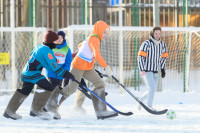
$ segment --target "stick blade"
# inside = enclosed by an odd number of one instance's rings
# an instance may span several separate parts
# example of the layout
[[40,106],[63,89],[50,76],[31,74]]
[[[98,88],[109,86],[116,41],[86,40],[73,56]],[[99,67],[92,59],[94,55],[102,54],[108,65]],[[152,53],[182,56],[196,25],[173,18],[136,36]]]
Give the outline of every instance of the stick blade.
[[121,111],[117,112],[122,115],[129,116],[134,114],[131,112],[126,112],[128,113],[120,112]]
[[148,112],[155,115],[160,115],[165,114],[168,110],[169,109],[165,109],[160,111],[152,110],[145,105],[145,104],[140,101],[141,102],[139,102],[144,109]]

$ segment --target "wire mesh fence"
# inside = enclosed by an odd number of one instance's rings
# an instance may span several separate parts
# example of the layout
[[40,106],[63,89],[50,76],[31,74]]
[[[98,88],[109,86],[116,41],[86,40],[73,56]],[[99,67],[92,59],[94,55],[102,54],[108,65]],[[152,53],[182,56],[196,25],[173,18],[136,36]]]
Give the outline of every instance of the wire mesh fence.
[[[13,88],[13,84],[17,88],[21,88],[22,83],[21,82],[21,74],[22,70],[29,58],[31,52],[36,45],[43,42],[43,36],[46,30],[45,28],[38,29],[38,30],[34,28],[30,29],[31,28],[16,28],[14,34],[15,34],[14,38],[15,40],[13,45],[11,41],[12,40],[11,36],[12,32],[14,29],[9,28],[5,28],[0,30],[0,53],[5,53],[9,55],[9,64],[0,64],[0,76],[1,86],[0,90],[2,90],[6,89],[11,90]],[[15,82],[13,83],[13,78],[15,78]],[[14,48],[13,50],[13,46],[14,44]],[[13,68],[14,65],[14,70]]]

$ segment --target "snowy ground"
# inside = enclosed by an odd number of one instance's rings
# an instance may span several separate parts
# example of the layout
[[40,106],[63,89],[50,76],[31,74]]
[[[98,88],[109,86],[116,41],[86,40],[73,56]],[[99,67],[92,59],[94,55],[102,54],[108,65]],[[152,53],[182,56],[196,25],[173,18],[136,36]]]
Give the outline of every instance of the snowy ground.
[[[184,93],[180,91],[163,90],[163,92],[156,92],[154,103],[154,107],[158,110],[161,110],[166,108],[175,110],[177,116],[176,119],[172,120],[167,119],[165,115],[154,115],[150,114],[143,109],[140,111],[137,110],[137,106],[136,102],[129,94],[124,92],[123,96],[119,94],[119,89],[110,89],[106,91],[110,94],[107,97],[107,101],[117,109],[121,111],[126,112],[132,111],[134,114],[131,116],[124,116],[120,115],[117,117],[104,120],[97,120],[95,115],[91,101],[87,98],[83,106],[87,111],[87,115],[81,115],[73,110],[73,104],[75,97],[75,93],[63,103],[60,109],[60,112],[62,116],[62,120],[54,120],[46,121],[31,117],[29,114],[31,104],[33,96],[33,93],[27,98],[17,112],[22,115],[24,119],[16,121],[9,119],[4,118],[2,115],[12,95],[13,94],[0,94],[0,132],[3,133],[28,133],[55,133],[65,132],[76,133],[105,133],[109,132],[116,133],[122,133],[126,132],[130,133],[134,132],[135,133],[147,133],[145,132],[152,133],[200,133],[200,91],[193,91],[188,93]],[[136,91],[131,91],[137,96],[141,96],[145,90],[141,90],[140,92]]]

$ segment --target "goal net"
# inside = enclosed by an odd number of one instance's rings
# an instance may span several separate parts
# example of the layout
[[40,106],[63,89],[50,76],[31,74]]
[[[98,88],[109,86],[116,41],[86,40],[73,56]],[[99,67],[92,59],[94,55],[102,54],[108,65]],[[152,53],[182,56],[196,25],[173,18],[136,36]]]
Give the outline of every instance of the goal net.
[[186,68],[186,90],[191,90],[191,89],[193,90],[198,88],[199,90],[200,86],[200,32],[192,31],[191,30],[189,38],[188,55],[187,63]]
[[[17,88],[21,88],[22,83],[21,80],[21,75],[20,77],[23,68],[28,60],[31,52],[36,45],[43,42],[43,36],[46,30],[46,28],[35,28],[23,27],[17,28],[1,27],[0,30],[0,58],[0,83],[1,81],[0,87],[0,91],[11,91]],[[7,60],[9,61],[6,63],[2,61]]]
[[[166,77],[162,81],[162,89],[174,89],[183,91],[200,88],[200,78],[198,77],[200,58],[199,54],[200,46],[200,39],[198,35],[193,33],[192,36],[191,47],[190,52],[188,51],[190,39],[190,32],[196,28],[189,28],[163,27],[161,39],[166,43],[169,56],[166,65]],[[102,57],[106,60],[107,64],[111,66],[115,77],[119,79],[124,85],[128,87],[132,87],[133,89],[138,90],[145,85],[143,79],[140,75],[138,67],[137,55],[141,44],[150,37],[149,34],[153,27],[111,27],[111,31],[106,39],[101,41],[100,51],[101,50]],[[61,29],[67,33],[68,43],[72,51],[76,51],[78,49],[77,45],[87,37],[92,34],[93,26],[79,25],[73,25],[67,28]],[[108,89],[110,85],[115,86],[117,85],[115,81],[110,78],[104,78]],[[103,68],[100,67],[98,63],[96,63],[95,68],[103,72]],[[189,73],[187,68],[189,63],[190,64]],[[192,59],[187,59],[190,57]],[[189,77],[191,78],[189,82]]]

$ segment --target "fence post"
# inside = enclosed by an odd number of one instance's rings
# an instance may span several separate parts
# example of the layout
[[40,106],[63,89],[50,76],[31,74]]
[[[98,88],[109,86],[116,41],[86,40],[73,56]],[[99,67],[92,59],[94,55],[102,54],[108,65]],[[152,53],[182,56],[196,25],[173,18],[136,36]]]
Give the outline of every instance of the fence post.
[[[153,25],[156,26],[160,26],[160,12],[159,1],[157,0],[153,0]],[[161,72],[159,69],[158,73],[159,79],[158,80],[158,84],[157,91],[162,91],[162,83]]]
[[[120,82],[123,83],[124,82],[123,79],[123,34],[121,30],[119,32],[119,64],[120,78]],[[123,20],[122,7],[122,0],[119,0],[119,27],[122,27],[123,25],[122,18]],[[123,90],[120,86],[120,94],[124,93],[123,92]]]
[[16,90],[16,73],[15,58],[16,54],[15,53],[15,29],[14,31],[15,27],[15,0],[11,0],[10,3],[10,27],[13,29],[11,33],[11,51],[12,67],[12,89]]

